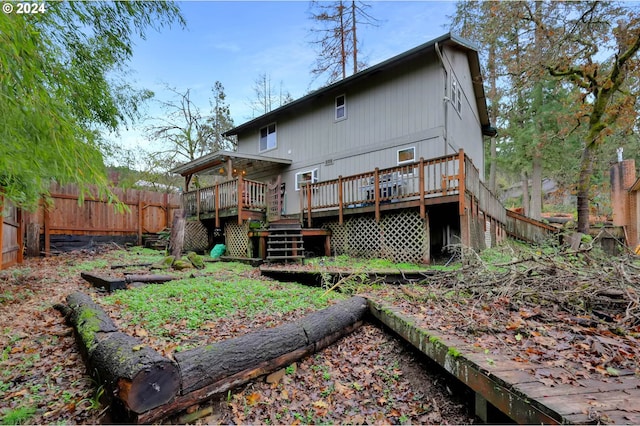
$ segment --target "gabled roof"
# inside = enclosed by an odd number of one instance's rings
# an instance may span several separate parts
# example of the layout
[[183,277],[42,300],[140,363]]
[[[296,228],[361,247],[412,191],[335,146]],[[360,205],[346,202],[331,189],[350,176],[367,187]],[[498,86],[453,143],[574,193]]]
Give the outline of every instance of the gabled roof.
[[491,130],[477,49],[471,42],[448,33],[403,53],[320,89],[314,91],[300,98],[286,104],[268,113],[251,120],[224,133],[224,136],[236,135],[248,129],[262,127],[274,121],[280,116],[289,114],[301,107],[312,103],[317,99],[334,94],[338,94],[350,87],[354,86],[376,74],[400,68],[405,64],[419,57],[435,52],[436,46],[439,50],[443,46],[451,47],[467,52],[472,78],[475,96],[477,102],[480,121],[484,132],[491,137]]

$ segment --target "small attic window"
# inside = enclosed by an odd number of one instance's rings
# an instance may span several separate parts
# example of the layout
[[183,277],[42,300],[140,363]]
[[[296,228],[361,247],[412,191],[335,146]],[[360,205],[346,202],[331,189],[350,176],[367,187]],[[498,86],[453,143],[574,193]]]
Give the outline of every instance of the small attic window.
[[346,96],[344,95],[340,95],[335,98],[335,119],[336,121],[346,119]]

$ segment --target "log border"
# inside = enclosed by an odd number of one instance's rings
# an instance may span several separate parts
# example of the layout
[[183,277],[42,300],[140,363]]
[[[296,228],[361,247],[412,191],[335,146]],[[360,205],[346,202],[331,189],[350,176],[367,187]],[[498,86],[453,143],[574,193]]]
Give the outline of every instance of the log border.
[[[247,343],[257,338],[271,335],[281,328],[289,330],[298,329],[301,336],[293,346],[261,359],[254,365],[247,364],[224,375],[211,376],[211,380],[194,383],[193,378],[187,378],[187,372],[206,368],[207,357],[201,366],[192,364],[198,362],[186,352],[177,354],[175,361],[164,357],[135,338],[119,331],[107,313],[86,294],[79,292],[67,296],[67,306],[56,306],[66,317],[69,324],[74,327],[77,342],[85,358],[89,373],[107,389],[112,417],[117,420],[132,423],[153,423],[228,390],[246,383],[258,377],[269,374],[322,349],[351,333],[360,327],[369,311],[367,299],[359,296],[354,296],[312,313],[297,321],[269,329],[258,330],[238,337],[191,350],[190,353],[211,351],[209,356],[215,358],[221,346],[234,348],[234,353],[238,356],[248,355],[256,349]],[[169,387],[169,398],[151,399],[137,397],[131,390],[136,377],[147,377],[153,375],[153,381],[141,380],[153,389]],[[126,354],[108,362],[104,356],[120,345],[118,354]],[[86,322],[88,316],[92,321]],[[184,388],[187,381],[190,385]]]

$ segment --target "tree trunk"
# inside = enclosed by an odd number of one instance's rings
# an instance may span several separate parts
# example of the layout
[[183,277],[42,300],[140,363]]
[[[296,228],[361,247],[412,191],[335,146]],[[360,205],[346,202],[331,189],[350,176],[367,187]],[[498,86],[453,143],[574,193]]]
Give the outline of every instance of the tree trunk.
[[170,238],[169,249],[170,255],[174,256],[176,260],[181,257],[183,249],[184,244],[185,224],[185,209],[178,209],[174,214],[171,231]]
[[530,212],[529,217],[537,220],[541,220],[542,216],[542,156],[535,154],[532,161],[532,180],[531,189]]
[[76,331],[81,350],[87,359],[89,372],[105,386],[105,395],[114,399],[115,405],[124,408],[125,413],[114,413],[115,416],[129,417],[129,412],[141,413],[167,403],[177,395],[180,387],[180,378],[178,368],[173,362],[141,343],[138,339],[118,331],[116,326],[105,311],[92,300],[88,295],[78,292],[68,296],[67,320],[73,325]]
[[529,196],[529,188],[528,175],[526,171],[523,171],[521,176],[522,182],[521,180],[522,188],[522,201],[523,215],[528,216],[530,211]]
[[577,210],[578,218],[577,231],[586,235],[589,235],[589,195],[591,179],[593,159],[593,152],[591,147],[588,144],[583,150],[577,190]]
[[40,257],[40,225],[37,223],[30,223],[27,225],[26,236],[26,252],[27,256],[32,257]]

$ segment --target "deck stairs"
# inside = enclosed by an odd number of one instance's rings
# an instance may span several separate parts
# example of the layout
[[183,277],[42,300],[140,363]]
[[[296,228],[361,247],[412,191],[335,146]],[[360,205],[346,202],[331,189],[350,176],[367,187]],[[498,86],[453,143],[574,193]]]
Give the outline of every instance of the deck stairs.
[[301,224],[296,220],[284,219],[269,224],[269,235],[267,239],[267,253],[266,260],[269,262],[302,262],[304,258],[304,245]]

